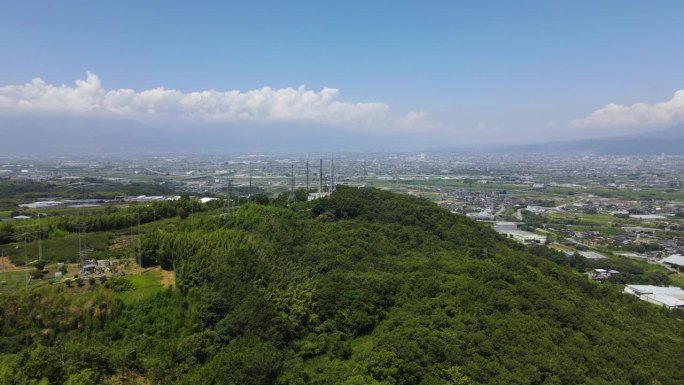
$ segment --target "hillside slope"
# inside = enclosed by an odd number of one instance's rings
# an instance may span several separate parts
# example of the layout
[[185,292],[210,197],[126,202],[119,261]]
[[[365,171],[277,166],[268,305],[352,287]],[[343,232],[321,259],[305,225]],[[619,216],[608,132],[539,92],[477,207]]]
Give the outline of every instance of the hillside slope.
[[147,235],[143,243],[145,263],[175,269],[177,287],[141,301],[123,301],[102,286],[74,297],[65,287],[18,293],[0,300],[0,382],[12,384],[35,383],[44,377],[51,383],[131,382],[201,384],[684,384],[680,362],[684,352],[684,327],[678,315],[619,293],[621,287],[592,283],[575,271],[554,263],[543,250],[527,250],[497,236],[492,230],[421,199],[377,190],[342,187],[332,197],[311,202],[273,202],[267,206],[248,204],[231,213],[205,212],[178,222],[177,228]]

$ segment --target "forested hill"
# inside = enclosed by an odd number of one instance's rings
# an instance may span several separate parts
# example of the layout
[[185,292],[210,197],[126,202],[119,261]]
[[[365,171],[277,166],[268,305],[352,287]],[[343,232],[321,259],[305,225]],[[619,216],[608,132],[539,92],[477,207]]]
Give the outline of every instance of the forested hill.
[[53,287],[0,297],[0,384],[58,383],[249,384],[437,385],[442,384],[683,384],[684,326],[678,315],[620,293],[621,286],[595,284],[573,270],[555,263],[553,253],[544,249],[529,250],[498,237],[493,231],[464,217],[454,215],[425,200],[372,189],[341,187],[331,197],[310,202],[289,202],[280,198],[263,205],[252,203],[231,211],[203,211],[146,235],[143,241],[144,263],[176,271],[176,287],[138,300],[123,300],[111,290],[125,290],[125,283],[72,295],[67,287]]

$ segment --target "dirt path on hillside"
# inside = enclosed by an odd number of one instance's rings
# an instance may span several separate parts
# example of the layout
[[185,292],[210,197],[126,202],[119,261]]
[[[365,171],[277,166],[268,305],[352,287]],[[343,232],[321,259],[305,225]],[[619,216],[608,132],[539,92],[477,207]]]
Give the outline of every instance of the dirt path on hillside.
[[133,248],[131,247],[137,246],[137,236],[124,235],[116,238],[111,241],[109,248],[112,251],[118,251],[129,250]]
[[172,271],[167,271],[160,268],[159,269],[161,276],[161,282],[163,287],[166,288],[171,286],[175,286],[175,273]]
[[26,270],[24,267],[20,268],[12,263],[8,257],[0,257],[0,271],[15,271]]

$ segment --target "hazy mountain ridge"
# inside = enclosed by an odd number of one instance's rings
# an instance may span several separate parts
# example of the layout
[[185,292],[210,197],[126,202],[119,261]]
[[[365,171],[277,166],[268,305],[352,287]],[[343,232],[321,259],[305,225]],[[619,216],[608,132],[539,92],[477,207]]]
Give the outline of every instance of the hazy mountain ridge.
[[593,139],[587,139],[526,145],[510,147],[503,150],[514,152],[549,152],[569,154],[576,154],[580,153],[589,154],[620,155],[657,155],[661,154],[678,155],[684,154],[684,125],[679,125],[662,130],[622,136]]
[[273,152],[280,151],[301,151],[324,150],[328,151],[391,149],[408,150],[428,148],[433,142],[425,138],[377,132],[363,132],[312,124],[261,124],[257,123],[231,124],[210,123],[189,125],[183,122],[169,123],[163,126],[158,123],[148,124],[136,121],[119,119],[104,119],[60,118],[41,117],[28,120],[4,117],[0,121],[0,130],[2,137],[0,144],[0,152],[7,155],[67,155],[76,152],[82,154],[158,153],[238,152],[261,151]]
[[667,129],[631,135],[507,146],[471,145],[436,141],[420,135],[398,135],[385,132],[362,132],[309,124],[296,124],[262,125],[254,123],[240,125],[234,124],[206,124],[187,126],[181,122],[162,125],[119,119],[54,118],[43,116],[27,120],[16,117],[5,117],[0,120],[0,130],[2,137],[0,151],[3,155],[94,155],[136,153],[170,153],[276,151],[369,151],[382,150],[415,151],[488,152],[584,154],[635,155],[684,154],[684,125],[674,126]]

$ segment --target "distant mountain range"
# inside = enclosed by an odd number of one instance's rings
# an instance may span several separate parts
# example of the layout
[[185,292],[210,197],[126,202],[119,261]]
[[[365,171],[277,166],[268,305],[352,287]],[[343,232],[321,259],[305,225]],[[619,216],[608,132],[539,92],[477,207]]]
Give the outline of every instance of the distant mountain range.
[[352,131],[308,124],[224,124],[171,125],[147,124],[131,120],[113,119],[101,119],[33,117],[29,119],[2,117],[0,121],[0,155],[99,155],[118,154],[224,152],[280,152],[333,151],[353,150],[374,151],[379,147],[383,149],[413,150],[427,148],[432,143],[419,137],[394,136],[389,134]]
[[443,151],[463,153],[536,153],[634,155],[684,154],[684,124],[663,130],[631,135],[511,146],[454,144],[445,142],[443,146],[436,145],[439,139],[424,135],[393,135],[389,133],[352,131],[324,126],[301,124],[196,124],[189,126],[180,122],[176,124],[147,124],[135,121],[118,119],[91,119],[62,117],[56,118],[46,116],[28,118],[18,117],[0,117],[0,155],[102,155],[128,153],[132,154],[218,152],[253,152],[362,151]]
[[504,151],[517,152],[582,154],[627,155],[656,155],[660,154],[677,155],[684,155],[684,125],[678,125],[663,130],[622,136],[546,143],[510,147],[503,149]]

